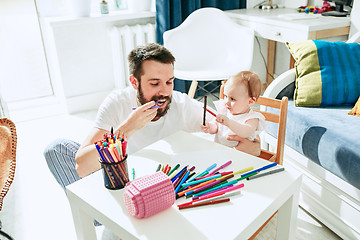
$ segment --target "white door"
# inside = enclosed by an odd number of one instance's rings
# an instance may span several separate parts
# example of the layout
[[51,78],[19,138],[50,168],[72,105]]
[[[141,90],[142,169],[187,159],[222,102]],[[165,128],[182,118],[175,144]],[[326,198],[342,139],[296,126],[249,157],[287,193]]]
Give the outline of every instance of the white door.
[[45,53],[34,0],[4,0],[0,2],[0,87],[1,85],[0,93],[5,101],[9,103],[40,98],[53,95],[53,91],[49,75]]

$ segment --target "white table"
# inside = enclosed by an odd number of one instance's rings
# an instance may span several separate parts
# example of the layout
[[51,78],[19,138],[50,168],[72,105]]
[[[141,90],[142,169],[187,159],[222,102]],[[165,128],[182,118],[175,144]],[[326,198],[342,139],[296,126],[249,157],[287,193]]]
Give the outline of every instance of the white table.
[[[256,35],[268,40],[268,50],[267,63],[268,65],[267,84],[270,84],[272,80],[271,75],[273,75],[274,70],[275,52],[275,42],[293,42],[311,39],[322,39],[331,37],[346,36],[346,40],[349,33],[350,25],[350,17],[325,17],[318,14],[313,14],[297,13],[296,9],[281,8],[268,10],[264,10],[252,8],[253,9],[245,9],[229,10],[225,12],[237,23],[254,29]],[[290,20],[293,18],[288,14],[297,14],[304,17],[302,19]],[[294,68],[294,61],[292,57],[290,63],[290,68]]]
[[[187,237],[191,239],[247,239],[278,209],[277,239],[295,239],[295,231],[301,175],[296,172],[284,171],[279,173],[249,181],[242,181],[245,185],[240,195],[231,197],[231,202],[183,210],[179,211],[176,205],[188,200],[178,199],[173,206],[157,214],[145,219],[137,219],[129,215],[123,200],[123,190],[109,190],[104,187],[102,172],[98,171],[67,187],[67,194],[71,207],[77,234],[79,240],[95,240],[96,236],[93,223],[94,218],[100,222],[123,239],[183,239]],[[159,141],[128,157],[128,168],[136,168],[136,177],[154,173],[159,163],[169,163],[172,167],[179,163],[183,166],[187,164],[196,166],[195,171],[202,171],[214,163],[221,164],[230,160],[234,161],[225,170],[238,170],[252,166],[256,168],[269,164],[269,162],[215,143],[189,133],[179,132]]]

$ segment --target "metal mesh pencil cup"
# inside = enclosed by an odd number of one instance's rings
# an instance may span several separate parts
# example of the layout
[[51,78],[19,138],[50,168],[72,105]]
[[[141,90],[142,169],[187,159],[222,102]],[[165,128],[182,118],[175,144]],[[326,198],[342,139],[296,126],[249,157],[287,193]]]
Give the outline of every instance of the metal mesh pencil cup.
[[127,154],[124,159],[120,161],[112,163],[102,162],[101,163],[104,179],[104,184],[106,188],[113,190],[120,189],[124,188],[127,182],[129,182],[128,170],[127,165]]

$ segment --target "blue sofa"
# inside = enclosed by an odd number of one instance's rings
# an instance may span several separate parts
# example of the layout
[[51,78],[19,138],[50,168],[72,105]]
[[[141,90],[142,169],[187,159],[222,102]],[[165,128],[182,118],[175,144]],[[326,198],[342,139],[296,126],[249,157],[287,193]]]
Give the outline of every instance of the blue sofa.
[[[303,173],[303,182],[300,195],[300,205],[319,220],[341,237],[345,239],[360,239],[360,121],[360,117],[347,114],[354,105],[323,107],[295,107],[293,99],[295,84],[295,69],[291,69],[281,75],[272,82],[266,90],[263,95],[267,97],[278,98],[289,96],[288,116],[285,143],[284,166],[295,169]],[[272,149],[276,144],[276,132],[274,126],[269,125],[262,136],[262,147]],[[360,41],[360,34],[351,41]]]

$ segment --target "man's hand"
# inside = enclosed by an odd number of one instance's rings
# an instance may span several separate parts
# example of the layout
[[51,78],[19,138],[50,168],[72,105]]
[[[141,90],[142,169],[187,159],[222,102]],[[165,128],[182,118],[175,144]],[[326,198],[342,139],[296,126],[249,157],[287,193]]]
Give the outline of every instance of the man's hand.
[[228,135],[227,140],[233,141],[237,141],[240,143],[234,148],[236,149],[243,152],[256,156],[259,156],[261,151],[260,141],[260,137],[257,135],[253,142],[249,140],[250,139],[240,137],[236,135]]
[[151,101],[137,108],[131,113],[127,119],[115,132],[121,138],[127,138],[134,132],[144,127],[156,116],[157,112],[157,108],[155,108],[151,109],[151,107],[155,106],[155,101]]

